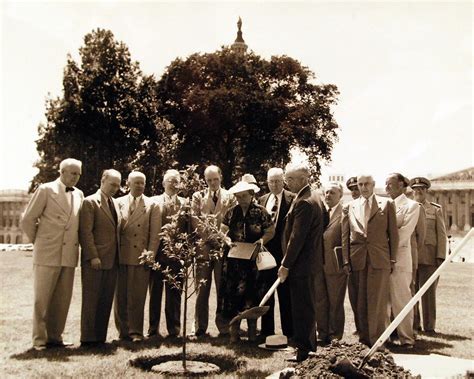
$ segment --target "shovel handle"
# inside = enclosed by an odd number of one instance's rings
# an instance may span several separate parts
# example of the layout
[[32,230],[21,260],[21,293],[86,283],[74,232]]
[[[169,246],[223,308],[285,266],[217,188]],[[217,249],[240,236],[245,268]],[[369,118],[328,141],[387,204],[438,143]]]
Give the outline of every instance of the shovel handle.
[[278,278],[277,278],[270,289],[267,292],[261,301],[259,305],[260,306],[266,305],[265,304],[273,294],[280,283],[280,279]]
[[421,297],[428,289],[452,260],[461,250],[474,234],[474,228],[471,228],[470,230],[451,254],[447,256],[445,260],[412,298],[395,318],[387,328],[380,336],[369,351],[364,357],[359,367],[360,370],[363,366],[376,350],[382,345],[410,311],[413,307],[420,299]]

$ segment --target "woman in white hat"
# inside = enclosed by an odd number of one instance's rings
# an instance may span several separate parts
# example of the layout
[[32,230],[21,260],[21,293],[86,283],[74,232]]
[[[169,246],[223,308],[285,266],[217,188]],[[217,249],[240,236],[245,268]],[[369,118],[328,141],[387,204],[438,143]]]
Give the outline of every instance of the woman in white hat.
[[[227,211],[223,219],[221,228],[226,232],[233,242],[242,242],[253,243],[262,245],[269,241],[274,235],[274,226],[270,216],[264,207],[257,204],[254,200],[254,194],[260,191],[252,174],[245,174],[238,183],[229,189],[229,193],[234,194],[238,204]],[[218,311],[228,322],[240,312],[258,305],[259,300],[256,295],[260,291],[256,288],[257,280],[257,270],[255,260],[236,259],[228,257],[228,251],[224,251],[224,257],[218,303]],[[229,330],[231,343],[239,341],[240,322],[231,325]],[[256,341],[256,320],[247,320],[249,341]]]

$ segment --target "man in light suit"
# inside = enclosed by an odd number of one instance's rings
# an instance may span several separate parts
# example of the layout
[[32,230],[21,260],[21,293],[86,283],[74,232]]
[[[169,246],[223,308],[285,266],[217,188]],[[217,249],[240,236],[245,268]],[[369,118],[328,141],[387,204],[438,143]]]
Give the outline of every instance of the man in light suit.
[[[410,180],[410,185],[413,189],[415,194],[415,200],[421,204],[425,211],[426,217],[426,234],[423,247],[419,250],[418,259],[418,267],[417,290],[423,286],[424,284],[442,263],[445,260],[447,251],[447,235],[441,205],[427,201],[427,192],[431,184],[427,178],[421,177],[417,177]],[[429,288],[422,298],[421,304],[422,308],[423,328],[426,334],[434,334],[436,323],[436,290],[439,277]],[[420,327],[420,325],[415,325],[415,327]]]
[[71,300],[75,269],[78,260],[79,250],[79,214],[83,199],[83,193],[75,187],[81,175],[82,162],[68,157],[60,163],[60,176],[57,180],[40,185],[31,199],[23,215],[20,226],[34,244],[33,257],[34,301],[33,326],[33,348],[37,350],[44,350],[47,346],[66,346],[62,337]]
[[391,270],[397,259],[398,233],[395,210],[392,200],[374,195],[375,182],[371,175],[360,175],[358,179],[358,186],[362,197],[344,205],[342,216],[342,241],[343,253],[345,257],[349,256],[353,279],[349,284],[355,286],[353,290],[356,294],[357,311],[359,323],[359,338],[362,343],[372,346],[385,329],[389,294],[389,279]]
[[[170,337],[175,337],[179,335],[181,326],[181,291],[175,288],[168,282],[162,282],[165,278],[161,271],[152,271],[150,279],[149,321],[148,336],[151,337],[159,334],[160,319],[163,288],[165,289],[165,314],[168,333]],[[160,207],[161,213],[161,225],[165,225],[171,222],[171,216],[177,213],[184,204],[184,199],[178,195],[181,178],[178,170],[167,170],[163,179],[163,185],[165,192],[161,195],[152,197],[152,200]],[[180,268],[179,264],[175,261],[171,260],[164,254],[161,243],[156,255],[156,261],[160,263],[164,268],[169,268],[173,271],[177,272]]]
[[[194,325],[194,336],[199,337],[205,335],[207,330],[209,318],[209,297],[211,288],[213,272],[217,298],[219,298],[219,286],[221,278],[222,264],[222,257],[217,260],[210,260],[208,252],[205,247],[199,251],[199,256],[196,262],[196,278],[197,292],[195,308]],[[208,188],[193,194],[192,199],[192,210],[193,216],[197,217],[208,214],[216,216],[216,224],[219,229],[223,218],[227,210],[235,204],[234,197],[221,187],[222,179],[222,173],[219,167],[211,165],[204,170],[204,177]],[[220,314],[216,314],[215,318],[215,322],[220,334],[228,334],[228,323],[221,319]],[[204,239],[207,237],[201,233],[200,237]],[[193,230],[197,226],[193,223]],[[196,221],[194,217],[192,221]]]
[[329,223],[326,228],[323,235],[324,253],[324,274],[327,291],[327,296],[329,304],[328,314],[329,326],[329,340],[337,339],[341,340],[344,330],[345,317],[344,310],[344,301],[347,284],[347,279],[350,272],[347,256],[345,262],[342,256],[342,233],[341,224],[342,206],[341,201],[343,194],[343,189],[341,185],[337,183],[330,183],[325,190],[325,200],[329,215]]
[[[397,260],[390,275],[390,295],[387,324],[391,316],[396,317],[410,300],[412,296],[410,287],[412,280],[413,263],[411,247],[411,237],[415,230],[419,216],[419,206],[415,201],[408,199],[404,193],[405,183],[405,177],[399,173],[394,173],[389,175],[386,181],[386,192],[394,202],[396,210],[396,217],[399,239],[397,253]],[[402,346],[408,349],[412,349],[415,342],[413,330],[413,310],[410,311],[397,328],[398,337]]]
[[139,258],[144,250],[156,252],[159,244],[159,235],[161,228],[161,218],[160,209],[153,200],[143,194],[145,188],[146,178],[144,174],[138,171],[134,171],[129,174],[127,182],[131,193],[117,199],[121,221],[120,226],[120,232],[119,267],[114,311],[116,324],[120,339],[131,339],[133,343],[143,341],[144,308],[150,274],[150,270],[139,262]]
[[288,164],[285,171],[285,180],[288,186],[289,190],[297,194],[288,213],[282,241],[282,246],[284,257],[278,271],[278,276],[283,283],[288,277],[292,301],[291,305],[293,322],[293,337],[297,350],[296,356],[292,360],[299,362],[308,358],[310,351],[316,351],[316,313],[315,272],[322,269],[323,246],[322,240],[325,218],[322,202],[318,194],[311,190],[309,183],[310,173],[308,166]]
[[[280,168],[270,168],[267,173],[267,182],[270,193],[263,196],[258,200],[260,205],[264,206],[270,214],[275,225],[275,236],[265,245],[268,250],[275,258],[277,265],[274,269],[266,270],[259,272],[259,281],[266,283],[263,287],[266,293],[278,276],[278,269],[283,258],[282,245],[282,235],[284,231],[286,217],[295,196],[293,193],[284,189],[284,171]],[[291,298],[289,286],[289,281],[283,282],[277,289],[279,304],[282,333],[290,339],[293,335],[293,323],[291,313]],[[275,301],[273,296],[266,304],[271,308],[261,317],[261,334],[267,336],[275,334],[274,317],[274,307]]]
[[80,235],[82,268],[81,272],[82,284],[81,335],[81,346],[92,347],[105,343],[116,283],[118,267],[119,227],[118,209],[112,196],[116,194],[120,187],[121,179],[121,174],[112,168],[104,171],[102,175],[100,188],[96,193],[85,198],[83,204],[80,215]]

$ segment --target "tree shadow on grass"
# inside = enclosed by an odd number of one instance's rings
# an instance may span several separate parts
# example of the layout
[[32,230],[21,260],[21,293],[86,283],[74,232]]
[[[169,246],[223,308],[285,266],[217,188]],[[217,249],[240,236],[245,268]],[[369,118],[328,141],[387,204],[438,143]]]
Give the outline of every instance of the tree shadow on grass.
[[108,343],[100,347],[90,347],[86,348],[80,347],[55,348],[51,348],[41,351],[37,351],[31,348],[21,353],[13,354],[9,357],[12,359],[21,360],[43,359],[45,358],[49,361],[59,361],[68,362],[70,356],[97,355],[101,355],[105,356],[114,354],[117,349],[116,344]]

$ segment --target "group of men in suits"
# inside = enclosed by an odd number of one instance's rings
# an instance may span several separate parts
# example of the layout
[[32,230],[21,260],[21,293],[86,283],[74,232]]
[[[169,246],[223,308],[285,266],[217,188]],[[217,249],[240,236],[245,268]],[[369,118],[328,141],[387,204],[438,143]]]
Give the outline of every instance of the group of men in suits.
[[[317,338],[323,343],[342,338],[345,319],[343,303],[347,287],[360,340],[371,347],[385,328],[390,318],[397,315],[413,294],[429,277],[446,255],[446,235],[440,207],[426,200],[427,178],[415,178],[410,183],[401,174],[391,174],[386,181],[387,198],[374,195],[375,182],[370,175],[361,175],[347,182],[354,200],[342,205],[343,187],[333,182],[325,188],[323,197],[310,187],[310,171],[307,166],[289,164],[285,169],[271,168],[267,174],[268,193],[257,200],[272,217],[276,232],[266,246],[276,259],[277,267],[260,273],[260,278],[269,288],[277,276],[282,283],[278,289],[282,332],[292,339],[297,348],[295,360],[302,361],[316,348]],[[130,193],[114,200],[121,183],[121,174],[113,169],[103,171],[99,191],[85,198],[75,186],[81,174],[82,162],[70,158],[61,162],[59,179],[42,185],[34,193],[20,224],[34,244],[34,286],[33,347],[39,351],[49,346],[65,346],[62,336],[71,299],[75,268],[81,244],[82,285],[81,345],[94,346],[105,343],[111,310],[114,302],[114,316],[120,339],[136,342],[143,340],[145,299],[150,292],[148,337],[159,334],[162,294],[165,290],[166,325],[169,336],[178,336],[181,330],[180,317],[181,292],[165,281],[161,272],[149,270],[138,260],[144,250],[155,252],[157,261],[163,266],[176,269],[161,251],[160,231],[186,203],[179,195],[180,173],[169,169],[163,177],[164,194],[152,197],[144,195],[146,176],[138,171],[130,172],[127,181]],[[209,297],[213,277],[218,293],[222,266],[221,260],[212,260],[203,246],[196,263],[197,290],[193,334],[197,337],[206,335],[209,322]],[[208,187],[192,195],[191,208],[195,216],[214,215],[218,227],[226,211],[235,205],[235,199],[222,186],[222,171],[214,165],[206,167],[204,178]],[[435,329],[435,283],[422,300],[424,330],[430,333]],[[409,313],[397,330],[402,345],[413,346],[414,328],[419,328],[420,320]],[[261,334],[267,336],[275,333],[274,299],[270,299],[270,311],[262,317]],[[229,326],[216,314],[215,322],[220,334],[228,334]],[[416,201],[410,200],[405,194],[408,184],[414,189]]]

